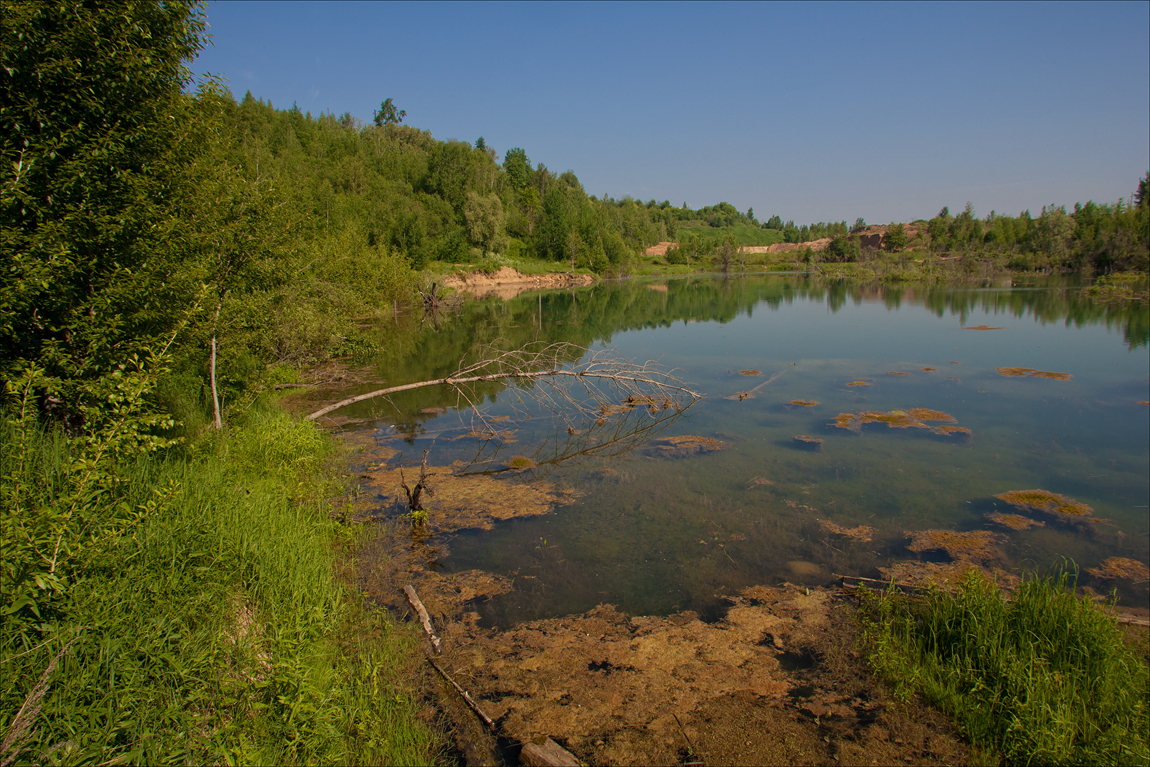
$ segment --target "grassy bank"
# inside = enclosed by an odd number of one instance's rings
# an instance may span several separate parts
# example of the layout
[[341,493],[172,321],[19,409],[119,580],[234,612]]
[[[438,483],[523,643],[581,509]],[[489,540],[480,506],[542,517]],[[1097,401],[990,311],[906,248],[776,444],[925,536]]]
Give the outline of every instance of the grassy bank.
[[1025,580],[1008,602],[993,584],[970,572],[957,596],[936,592],[916,602],[894,592],[864,596],[860,612],[863,640],[872,670],[889,682],[902,700],[921,693],[930,704],[948,713],[976,746],[997,753],[1007,764],[1146,764],[1150,759],[1146,736],[1150,723],[1150,671],[1143,659],[1125,645],[1115,621],[1088,601],[1076,596],[1070,575]]
[[440,749],[439,737],[417,718],[417,696],[404,686],[416,642],[408,630],[365,608],[338,578],[340,549],[349,549],[354,532],[331,519],[329,497],[339,489],[325,477],[322,464],[334,448],[314,426],[291,420],[271,402],[257,401],[222,434],[212,434],[187,449],[132,450],[114,440],[133,430],[130,423],[83,440],[40,428],[34,417],[11,411],[1,432],[4,491],[4,578],[6,592],[24,586],[24,598],[5,593],[10,609],[0,626],[4,687],[0,695],[0,762],[248,764],[348,763],[413,764],[434,762]]

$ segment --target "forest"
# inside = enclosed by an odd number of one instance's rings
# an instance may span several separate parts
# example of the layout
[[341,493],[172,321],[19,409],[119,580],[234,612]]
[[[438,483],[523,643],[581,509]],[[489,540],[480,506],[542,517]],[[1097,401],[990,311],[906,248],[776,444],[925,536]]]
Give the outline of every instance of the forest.
[[[274,403],[275,386],[299,382],[301,370],[331,359],[380,352],[415,327],[406,317],[421,280],[463,264],[489,269],[505,259],[532,259],[558,270],[625,276],[653,243],[679,242],[707,269],[723,246],[850,238],[865,222],[796,225],[773,214],[765,223],[725,202],[702,208],[589,195],[571,169],[557,174],[516,146],[500,154],[484,142],[442,141],[407,123],[404,111],[385,98],[373,121],[276,107],[248,93],[237,101],[222,79],[195,80],[187,67],[205,42],[205,11],[185,0],[104,7],[3,0],[0,16],[0,147],[4,177],[0,192],[0,374],[4,381],[0,463],[3,532],[0,559],[0,649],[7,686],[0,696],[0,760],[129,761],[255,762],[360,760],[396,763],[426,760],[443,744],[420,720],[398,673],[411,636],[381,616],[363,616],[351,592],[331,577],[338,551],[356,536],[336,522],[339,490],[321,464],[335,448],[314,428],[289,419]],[[1146,271],[1150,221],[1144,176],[1131,200],[978,219],[971,208],[922,221],[919,243],[933,255],[996,252],[1016,270]],[[396,320],[391,338],[369,326],[382,316]]]

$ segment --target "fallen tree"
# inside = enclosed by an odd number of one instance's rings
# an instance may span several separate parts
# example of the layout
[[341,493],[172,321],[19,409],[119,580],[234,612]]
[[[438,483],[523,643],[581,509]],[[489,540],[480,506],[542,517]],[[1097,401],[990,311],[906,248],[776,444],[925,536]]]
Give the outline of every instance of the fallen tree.
[[462,364],[455,372],[446,377],[385,388],[347,398],[306,415],[306,420],[312,421],[351,404],[404,391],[432,386],[451,386],[470,404],[474,404],[466,386],[474,383],[508,380],[529,391],[536,401],[557,411],[570,408],[587,415],[622,404],[646,407],[653,411],[683,408],[685,398],[692,402],[702,397],[654,362],[638,363],[618,356],[608,349],[590,353],[582,346],[562,342],[558,343],[533,345],[513,350],[487,349],[478,363]]

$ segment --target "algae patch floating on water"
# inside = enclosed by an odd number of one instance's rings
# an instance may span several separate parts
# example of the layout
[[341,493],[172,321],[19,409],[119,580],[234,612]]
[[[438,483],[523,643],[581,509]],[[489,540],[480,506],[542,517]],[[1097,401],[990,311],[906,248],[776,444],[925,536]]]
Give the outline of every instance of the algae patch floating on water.
[[1018,577],[999,569],[989,569],[964,561],[945,562],[945,563],[908,560],[895,563],[889,567],[878,568],[884,579],[904,585],[920,587],[934,585],[946,591],[954,591],[958,589],[967,573],[974,572],[985,580],[995,582],[1001,587],[1012,588],[1020,581]]
[[861,380],[858,380],[847,383],[846,386],[851,387],[861,387],[869,386],[873,385],[869,382]]
[[965,327],[964,329],[968,330],[985,331],[994,330],[998,330],[1005,329],[1002,327],[992,327],[984,324],[982,325]]
[[1029,368],[1013,367],[998,367],[995,372],[1004,377],[1023,377],[1042,378],[1052,380],[1063,381],[1070,380],[1073,376],[1067,373],[1044,371]]
[[742,376],[757,376],[761,375],[761,371],[757,370],[749,369],[751,370],[740,370],[739,373]]
[[847,537],[860,542],[867,542],[871,541],[876,531],[873,527],[862,525],[851,528],[845,528],[828,520],[819,519],[818,524],[823,530],[830,533]]
[[994,497],[1020,509],[1044,512],[1064,521],[1084,521],[1093,514],[1093,508],[1087,505],[1056,493],[1040,489],[1011,491],[999,494]]
[[816,450],[820,449],[824,439],[814,437],[807,435],[794,435],[792,438],[793,442],[799,447],[807,449]]
[[[885,423],[888,427],[900,429],[913,428],[926,429],[935,434],[946,436],[964,435],[969,436],[972,432],[967,428],[953,425],[957,419],[946,413],[926,408],[912,408],[908,410],[894,410],[889,412],[875,411],[862,411],[858,413],[841,413],[834,418],[833,426],[860,433],[864,425],[872,423]],[[941,422],[941,425],[931,426],[926,422]]]
[[[572,502],[577,496],[573,491],[559,489],[551,483],[539,480],[527,482],[476,474],[455,473],[459,466],[428,466],[429,500],[425,502],[428,526],[436,533],[465,529],[492,529],[497,521],[548,514],[556,505]],[[401,468],[382,468],[364,475],[378,491],[385,507],[397,505],[406,508],[406,500],[402,489]]]
[[730,443],[715,439],[691,435],[682,435],[680,436],[665,437],[654,440],[648,452],[654,457],[675,458],[680,458],[698,454],[712,452],[730,447]]
[[1144,582],[1150,579],[1150,567],[1140,561],[1121,557],[1113,557],[1108,559],[1098,568],[1091,568],[1086,571],[1099,579],[1125,579],[1137,582]]
[[818,405],[821,403],[818,401],[812,401],[795,399],[788,402],[787,404],[798,407],[813,407]]
[[1041,527],[1046,525],[1043,522],[1019,515],[1013,514],[1004,514],[997,512],[986,515],[987,520],[1014,530],[1024,530],[1034,526]]
[[999,536],[989,531],[973,531],[964,533],[948,530],[926,530],[924,531],[908,531],[904,534],[912,539],[907,549],[917,553],[936,550],[944,550],[953,560],[966,562],[989,560],[995,557],[993,547],[999,542]]

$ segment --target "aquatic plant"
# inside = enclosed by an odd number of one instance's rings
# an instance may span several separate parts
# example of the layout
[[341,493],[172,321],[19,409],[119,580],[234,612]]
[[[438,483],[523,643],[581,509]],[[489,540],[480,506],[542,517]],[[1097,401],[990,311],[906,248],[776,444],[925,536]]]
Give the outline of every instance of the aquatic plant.
[[955,591],[968,571],[973,571],[988,579],[993,577],[990,572],[976,564],[964,561],[936,562],[928,562],[920,560],[903,560],[878,569],[884,579],[902,585],[923,587],[924,586],[934,586],[945,591]]
[[1144,582],[1150,579],[1150,567],[1139,561],[1127,558],[1113,557],[1104,561],[1100,567],[1088,569],[1088,573],[1100,579],[1126,579],[1138,582]]
[[535,461],[530,458],[523,456],[513,456],[508,462],[508,466],[513,469],[522,471],[536,468],[538,465]]
[[761,371],[755,370],[740,370],[739,374],[743,376],[757,376],[761,375]]
[[863,525],[851,528],[844,528],[828,520],[819,519],[818,522],[819,526],[825,531],[831,533],[844,536],[862,542],[867,542],[871,541],[875,533],[875,528],[869,526]]
[[1045,512],[1063,520],[1082,520],[1093,514],[1093,508],[1087,505],[1056,493],[1040,489],[1011,491],[993,496],[1019,509]]
[[928,426],[927,421],[940,421],[952,424],[957,420],[952,416],[943,412],[924,408],[913,408],[908,411],[895,410],[888,413],[880,411],[863,411],[859,413],[842,413],[835,417],[834,426],[860,433],[863,425],[871,423],[884,423],[891,428],[921,428],[943,436],[971,435],[969,428],[950,425]]
[[937,369],[932,367],[924,367],[920,369],[925,372],[937,372]]
[[1004,514],[997,512],[989,514],[985,517],[993,522],[1015,530],[1024,530],[1035,525],[1039,527],[1046,526],[1044,522],[1019,515],[1013,514]]
[[754,487],[772,486],[775,483],[760,476],[756,476],[748,482],[748,489]]
[[888,375],[904,376],[909,375],[911,374],[907,372],[892,371],[888,371]]
[[1000,367],[995,370],[1000,375],[1006,377],[1027,377],[1042,378],[1061,381],[1069,380],[1073,377],[1072,374],[1047,371],[1043,371],[1029,368],[1013,367]]
[[823,443],[823,439],[814,437],[807,435],[794,435],[792,438],[795,443],[799,446],[811,449],[819,449]]
[[650,450],[651,454],[658,457],[678,458],[720,450],[729,447],[730,443],[715,439],[691,435],[682,435],[678,436],[663,437],[653,441]]
[[940,421],[950,423],[955,423],[957,419],[950,415],[943,412],[926,408],[911,408],[906,413],[911,417],[923,421]]
[[948,530],[925,530],[923,531],[908,531],[904,534],[912,539],[908,549],[917,553],[935,550],[944,550],[953,560],[970,561],[991,560],[994,556],[992,548],[999,540],[999,536],[990,531],[973,531],[964,533]]
[[811,407],[821,404],[817,401],[811,401],[795,399],[788,402],[787,404],[794,406],[803,407]]
[[846,386],[851,387],[861,387],[869,386],[873,385],[869,382],[861,380],[858,380],[847,383]]

